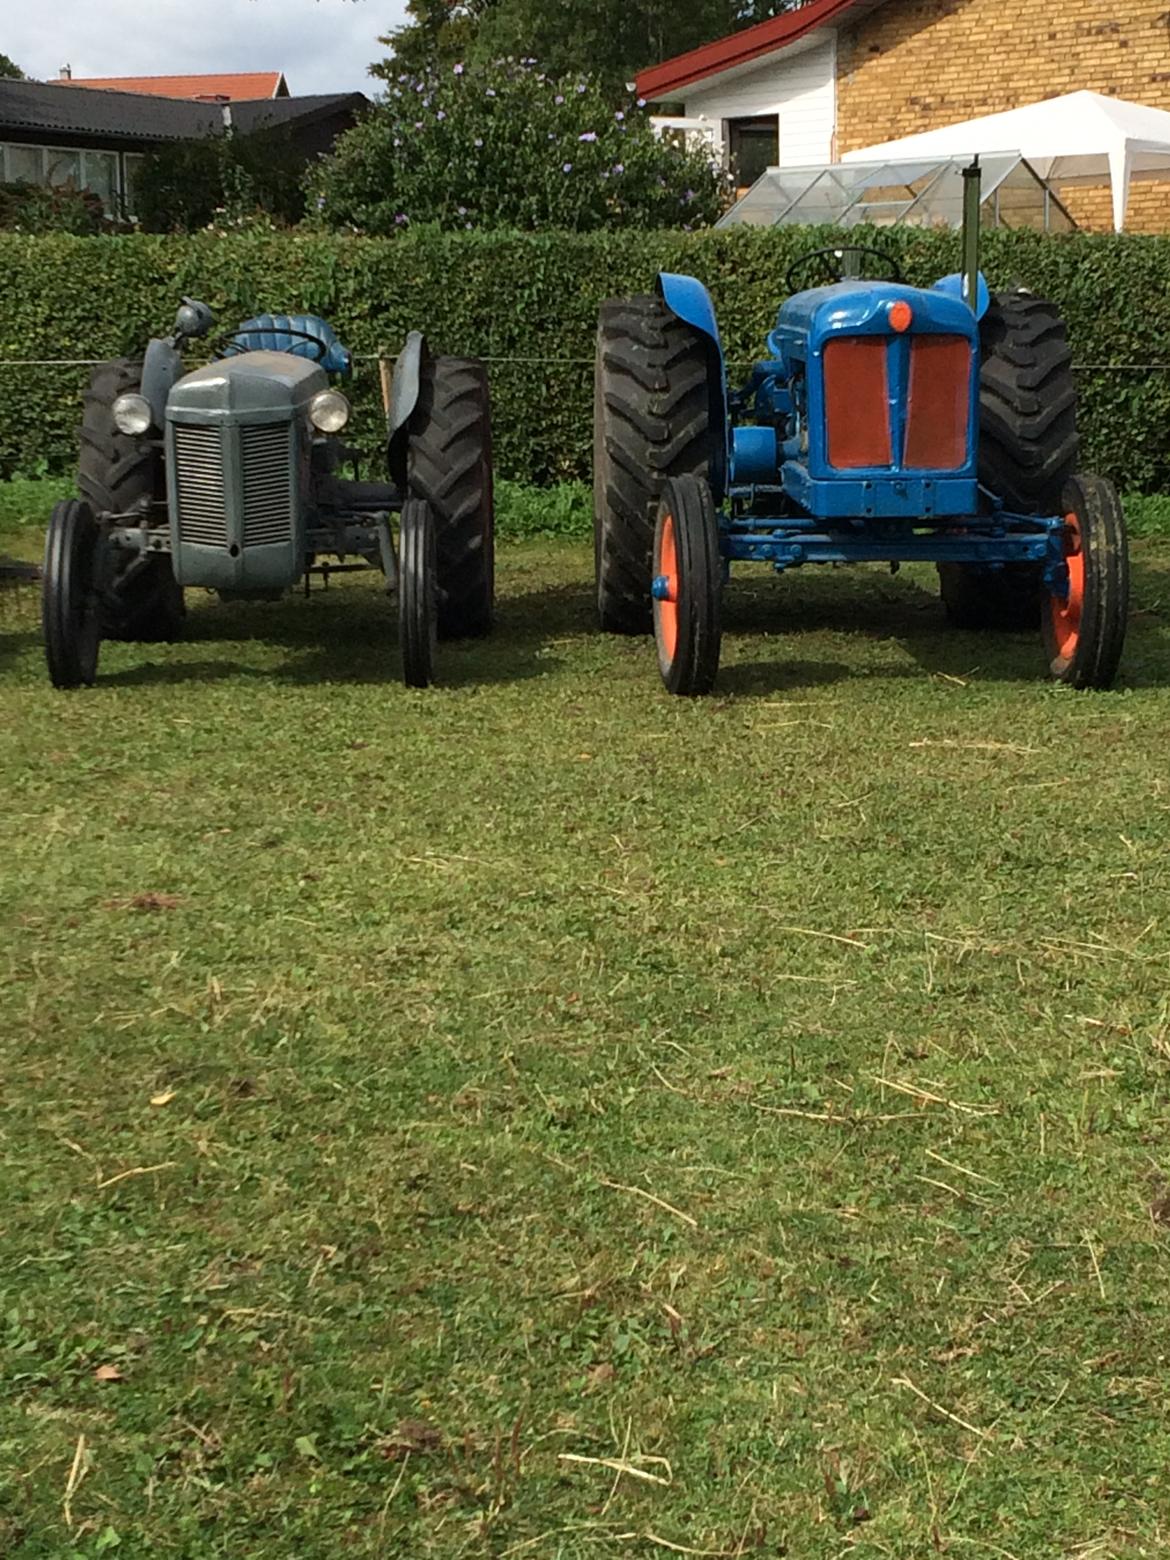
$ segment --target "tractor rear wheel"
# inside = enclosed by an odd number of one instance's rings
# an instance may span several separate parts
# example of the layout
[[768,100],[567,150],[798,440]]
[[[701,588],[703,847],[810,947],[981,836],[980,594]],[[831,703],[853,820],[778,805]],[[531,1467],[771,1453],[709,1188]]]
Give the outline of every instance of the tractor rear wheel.
[[83,500],[71,499],[57,503],[52,512],[47,532],[42,579],[42,619],[46,657],[51,683],[60,690],[94,684],[101,638],[101,602],[98,587],[98,549],[103,543],[91,506]]
[[1063,537],[1069,587],[1066,595],[1049,595],[1043,606],[1042,630],[1051,676],[1057,680],[1078,688],[1106,689],[1113,684],[1123,646],[1127,624],[1129,585],[1128,550],[1124,518],[1115,488],[1106,479],[1090,476],[1076,476],[1065,487],[1062,510],[1067,518]]
[[1041,571],[1036,565],[1010,564],[994,570],[975,564],[940,563],[938,567],[941,597],[948,621],[955,627],[968,630],[995,629],[1010,630],[1034,628],[1039,616],[1041,587]]
[[[95,514],[127,513],[166,496],[161,451],[148,440],[123,434],[114,421],[113,404],[119,396],[140,391],[142,362],[123,358],[97,367],[84,398],[84,413],[80,431],[79,488]],[[131,641],[172,641],[181,635],[185,618],[183,591],[174,578],[169,554],[126,557],[115,573],[103,604],[103,632],[106,637]]]
[[494,524],[490,400],[486,369],[478,359],[423,358],[418,399],[412,418],[407,459],[407,483],[410,494],[427,502],[432,511],[437,534],[438,602],[438,633],[445,638],[480,637],[491,631],[494,597]]
[[707,479],[687,475],[667,481],[658,508],[653,547],[653,621],[660,673],[667,691],[677,695],[692,696],[709,693],[715,682],[721,649],[722,562],[720,558],[717,519]]
[[655,295],[603,302],[597,337],[594,410],[594,527],[597,603],[601,626],[606,632],[634,634],[651,631],[651,556],[658,499],[668,479],[687,475],[706,479],[712,442],[707,345],[698,331],[683,322]]
[[[979,328],[981,360],[978,476],[982,486],[1002,500],[1009,511],[1027,515],[1059,514],[1063,491],[1077,465],[1076,389],[1064,322],[1055,305],[1021,291],[995,294]],[[961,628],[1034,628],[1041,612],[1041,569],[1034,565],[1015,565],[991,572],[976,565],[940,564],[941,593],[949,620]]]

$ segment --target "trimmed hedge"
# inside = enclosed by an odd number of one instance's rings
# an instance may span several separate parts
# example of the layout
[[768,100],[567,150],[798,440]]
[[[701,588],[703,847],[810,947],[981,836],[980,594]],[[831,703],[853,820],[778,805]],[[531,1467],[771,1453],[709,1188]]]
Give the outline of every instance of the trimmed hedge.
[[[592,357],[598,303],[607,296],[650,289],[659,268],[694,272],[711,287],[735,374],[762,350],[791,259],[827,235],[806,230],[741,228],[707,233],[414,234],[388,240],[281,234],[79,238],[0,235],[0,360],[94,358],[139,352],[150,335],[168,329],[180,294],[206,298],[225,326],[267,309],[320,312],[357,354],[394,353],[408,328],[424,328],[436,350],[488,357],[493,385],[497,470],[506,477],[542,483],[589,476]],[[983,264],[993,287],[1025,285],[1059,303],[1068,321],[1082,392],[1081,424],[1087,465],[1112,476],[1127,490],[1170,491],[1170,374],[1147,366],[1170,363],[1170,238],[1091,236],[1060,238],[1003,232],[988,234]],[[72,468],[84,369],[0,366],[0,475],[58,473]],[[908,280],[924,284],[958,266],[958,240],[954,233],[902,230],[875,236],[899,255]],[[360,362],[352,391],[358,410],[355,441],[374,451],[380,443],[380,404],[376,364]]]

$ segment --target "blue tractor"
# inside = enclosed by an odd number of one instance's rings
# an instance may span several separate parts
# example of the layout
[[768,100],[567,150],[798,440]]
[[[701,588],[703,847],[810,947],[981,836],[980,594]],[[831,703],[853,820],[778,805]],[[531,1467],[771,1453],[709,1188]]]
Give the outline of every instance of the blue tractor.
[[873,247],[856,245],[814,250],[793,265],[766,352],[739,390],[729,388],[716,314],[706,289],[694,277],[661,274],[655,295],[608,302],[601,309],[595,385],[595,553],[598,608],[603,629],[621,633],[655,632],[661,676],[669,692],[690,696],[711,691],[721,648],[721,593],[733,561],[764,562],[780,572],[809,563],[936,563],[945,612],[957,627],[1040,627],[1051,677],[1079,688],[1107,688],[1115,678],[1127,624],[1128,560],[1124,518],[1111,482],[1079,473],[1075,388],[1063,321],[1053,306],[1023,291],[990,295],[978,268],[978,169],[968,171],[963,272],[925,289],[903,285],[895,259]]

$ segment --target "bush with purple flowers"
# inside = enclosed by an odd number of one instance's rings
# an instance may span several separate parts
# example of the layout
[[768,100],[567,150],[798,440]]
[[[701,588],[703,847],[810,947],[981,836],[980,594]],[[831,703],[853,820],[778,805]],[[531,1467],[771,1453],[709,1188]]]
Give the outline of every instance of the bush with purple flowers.
[[654,134],[648,113],[631,98],[619,109],[593,78],[550,79],[530,61],[509,61],[485,67],[469,62],[443,66],[418,77],[401,74],[359,124],[339,139],[332,153],[313,166],[308,175],[309,208],[315,225],[382,235],[427,224],[446,229],[564,229],[701,227],[713,221],[727,203],[729,181],[705,150],[681,147]]

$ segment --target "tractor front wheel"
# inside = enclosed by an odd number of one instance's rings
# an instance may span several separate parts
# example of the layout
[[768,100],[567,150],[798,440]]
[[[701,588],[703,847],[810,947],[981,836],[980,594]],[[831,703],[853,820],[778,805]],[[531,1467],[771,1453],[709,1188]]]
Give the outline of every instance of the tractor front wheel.
[[1063,505],[1066,521],[1062,539],[1068,579],[1067,592],[1051,593],[1042,605],[1043,642],[1052,678],[1079,689],[1107,689],[1113,684],[1123,646],[1127,624],[1129,585],[1128,549],[1124,517],[1115,488],[1106,479],[1090,476],[1073,477],[1064,489]]
[[675,695],[692,696],[708,693],[715,683],[721,648],[722,564],[719,549],[717,521],[709,485],[702,477],[682,476],[668,481],[660,501],[654,535],[651,592],[653,604],[653,622],[660,672],[666,689]]
[[45,649],[50,678],[55,688],[72,689],[95,682],[102,623],[102,607],[99,576],[99,550],[104,542],[89,503],[74,499],[60,502],[54,507],[48,527],[42,578],[42,615]]
[[399,631],[403,681],[407,687],[425,688],[435,680],[438,621],[438,553],[437,528],[430,506],[421,499],[408,499],[402,509],[399,537]]

